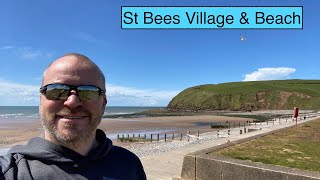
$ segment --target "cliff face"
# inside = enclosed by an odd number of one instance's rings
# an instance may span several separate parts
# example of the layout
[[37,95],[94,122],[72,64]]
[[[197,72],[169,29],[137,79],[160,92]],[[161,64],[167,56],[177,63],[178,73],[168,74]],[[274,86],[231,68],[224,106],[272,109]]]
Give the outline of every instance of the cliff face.
[[[230,84],[206,85],[189,88],[183,91],[171,100],[167,107],[170,109],[187,110],[237,110],[244,111],[274,109],[274,110],[287,109],[293,109],[293,107],[298,107],[302,109],[320,109],[320,91],[309,88],[311,85],[305,89],[301,86],[296,86],[297,90],[291,86],[278,88],[276,87],[280,86],[273,83],[271,87],[267,86],[271,81],[266,82],[261,82],[263,85],[259,84],[260,82],[256,82],[254,87],[252,86],[252,82],[247,84],[244,82],[239,83],[235,86]],[[313,84],[312,87],[320,88],[320,84]],[[291,81],[281,81],[282,83]],[[302,83],[301,79],[298,83]]]

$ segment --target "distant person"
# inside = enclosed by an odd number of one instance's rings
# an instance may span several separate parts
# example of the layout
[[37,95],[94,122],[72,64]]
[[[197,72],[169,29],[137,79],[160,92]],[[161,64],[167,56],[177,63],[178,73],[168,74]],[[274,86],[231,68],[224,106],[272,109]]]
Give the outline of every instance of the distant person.
[[105,85],[105,78],[102,72],[97,65],[92,62],[88,57],[80,54],[67,54],[56,60],[48,66],[43,75],[42,84],[40,91],[40,104],[39,111],[44,130],[44,138],[37,137],[30,140],[27,145],[20,145],[12,147],[6,156],[0,156],[0,179],[56,179],[60,180],[67,179],[83,179],[118,180],[128,179],[132,180],[139,179],[146,179],[145,173],[139,158],[131,152],[123,148],[112,145],[112,141],[108,139],[103,131],[97,128],[100,123],[107,103]]

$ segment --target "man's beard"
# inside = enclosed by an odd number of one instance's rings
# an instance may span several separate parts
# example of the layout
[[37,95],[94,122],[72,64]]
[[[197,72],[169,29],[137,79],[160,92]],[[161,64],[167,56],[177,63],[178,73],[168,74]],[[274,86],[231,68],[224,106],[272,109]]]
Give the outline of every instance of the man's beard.
[[[102,118],[102,114],[94,116],[93,114],[88,111],[83,109],[84,108],[73,109],[71,110],[67,108],[64,108],[57,112],[51,113],[47,111],[46,111],[40,107],[40,115],[43,127],[47,133],[49,133],[51,137],[52,138],[60,144],[69,148],[76,148],[87,142],[94,134],[98,125],[100,124]],[[78,113],[78,112],[85,113],[88,117],[89,119],[87,128],[83,129],[78,129],[76,125],[70,122],[70,123],[65,122],[63,125],[63,129],[58,129],[57,113],[58,114],[69,115],[71,116]]]

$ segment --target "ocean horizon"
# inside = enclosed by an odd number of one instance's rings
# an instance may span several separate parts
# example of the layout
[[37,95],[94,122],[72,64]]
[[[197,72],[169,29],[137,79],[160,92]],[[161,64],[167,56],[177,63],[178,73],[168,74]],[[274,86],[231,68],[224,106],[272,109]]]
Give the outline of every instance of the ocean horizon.
[[[39,106],[0,106],[0,121],[11,120],[15,121],[16,120],[21,120],[26,119],[24,120],[35,119],[39,119]],[[104,115],[113,115],[126,114],[130,114],[145,111],[151,109],[161,109],[166,107],[156,106],[107,106],[105,110]]]

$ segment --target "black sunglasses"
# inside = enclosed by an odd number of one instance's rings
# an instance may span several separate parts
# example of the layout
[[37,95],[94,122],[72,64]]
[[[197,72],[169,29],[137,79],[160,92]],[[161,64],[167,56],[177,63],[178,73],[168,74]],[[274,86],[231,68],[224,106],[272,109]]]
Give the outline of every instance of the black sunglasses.
[[105,91],[100,88],[96,86],[90,85],[83,85],[75,86],[63,84],[56,83],[54,84],[48,84],[40,88],[40,93],[44,95],[48,100],[66,100],[70,95],[71,90],[75,90],[77,94],[77,95],[82,102],[89,101],[94,101],[98,100],[99,96],[105,94]]

